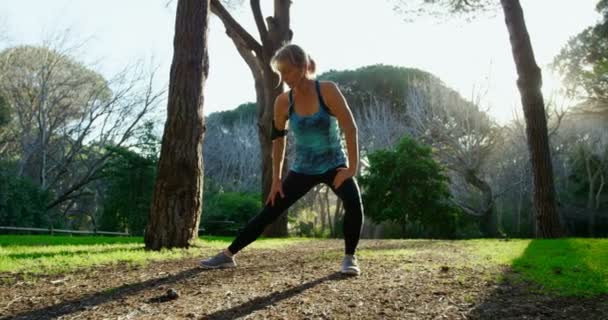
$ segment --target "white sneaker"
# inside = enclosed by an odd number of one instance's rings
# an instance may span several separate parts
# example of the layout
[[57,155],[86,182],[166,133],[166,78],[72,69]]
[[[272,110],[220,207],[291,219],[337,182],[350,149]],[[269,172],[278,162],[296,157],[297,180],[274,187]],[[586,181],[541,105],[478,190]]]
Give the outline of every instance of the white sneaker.
[[355,255],[345,255],[343,260],[342,263],[341,272],[342,274],[359,276],[358,275],[360,274],[360,269]]
[[200,262],[200,267],[206,269],[231,268],[235,268],[237,266],[234,257],[231,257],[222,251],[216,255]]

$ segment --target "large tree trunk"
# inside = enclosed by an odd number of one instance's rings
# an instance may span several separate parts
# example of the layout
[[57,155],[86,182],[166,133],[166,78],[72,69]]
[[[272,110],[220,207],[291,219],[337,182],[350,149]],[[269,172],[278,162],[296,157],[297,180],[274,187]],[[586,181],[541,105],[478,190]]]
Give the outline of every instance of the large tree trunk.
[[550,238],[563,236],[555,204],[555,190],[549,144],[544,102],[541,90],[542,81],[540,68],[536,64],[528,32],[526,27],[522,9],[519,0],[501,0],[507,28],[509,33],[513,56],[518,74],[517,84],[519,89],[526,122],[526,132],[531,159],[534,179],[534,203],[540,236]]
[[208,73],[207,31],[208,26],[209,0],[179,0],[177,7],[174,43],[174,55],[171,68],[167,119],[163,135],[158,171],[153,197],[150,217],[145,235],[146,248],[156,250],[165,247],[188,247],[197,239],[200,220],[203,178],[202,145],[204,134],[203,101],[203,89]]
[[[274,107],[274,102],[277,96],[283,92],[283,85],[279,84],[278,77],[270,67],[270,61],[275,51],[285,43],[292,39],[293,34],[290,28],[290,11],[291,0],[274,0],[274,15],[267,17],[265,23],[260,7],[259,0],[250,0],[250,4],[259,34],[261,43],[251,36],[230,14],[223,6],[219,0],[211,0],[211,11],[220,18],[226,29],[226,33],[233,41],[239,53],[248,65],[253,75],[255,81],[258,123],[258,135],[261,149],[262,191],[262,202],[266,199],[272,184],[272,143],[270,136]],[[288,231],[287,226],[287,216],[284,212],[272,225],[268,226],[264,232],[264,236],[286,236]]]

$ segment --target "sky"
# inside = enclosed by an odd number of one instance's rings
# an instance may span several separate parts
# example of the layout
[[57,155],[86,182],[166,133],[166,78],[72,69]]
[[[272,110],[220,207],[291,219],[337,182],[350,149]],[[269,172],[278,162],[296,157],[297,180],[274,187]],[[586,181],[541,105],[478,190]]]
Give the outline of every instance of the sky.
[[[415,17],[411,22],[393,8],[395,1],[383,0],[370,1],[366,0],[294,0],[291,9],[291,27],[294,33],[293,42],[303,47],[315,59],[318,74],[330,70],[356,69],[363,66],[380,63],[419,69],[433,73],[449,86],[457,90],[466,98],[482,95],[483,106],[500,123],[507,123],[521,110],[516,83],[516,73],[507,31],[501,10],[468,22],[457,19],[440,20],[427,17]],[[7,31],[8,39],[1,47],[26,44],[40,44],[51,35],[61,33],[68,28],[71,41],[85,44],[78,51],[77,59],[90,65],[107,77],[118,72],[128,64],[139,59],[151,61],[158,66],[157,87],[168,85],[172,56],[176,0],[99,0],[95,1],[61,0],[20,0],[0,2],[0,26]],[[536,59],[543,72],[546,99],[559,88],[559,82],[547,67],[568,39],[599,20],[599,14],[594,10],[597,0],[521,0]],[[210,17],[209,44],[210,74],[205,86],[205,114],[234,108],[243,103],[255,100],[254,84],[250,70],[239,55],[218,18]],[[233,15],[255,38],[259,38],[247,0],[232,10]],[[264,17],[273,13],[271,0],[261,0]]]

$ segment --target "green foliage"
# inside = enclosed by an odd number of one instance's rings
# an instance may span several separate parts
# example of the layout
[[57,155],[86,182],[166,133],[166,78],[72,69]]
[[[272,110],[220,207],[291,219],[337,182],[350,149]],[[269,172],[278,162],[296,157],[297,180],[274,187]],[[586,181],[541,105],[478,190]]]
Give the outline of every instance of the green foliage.
[[[319,221],[321,213],[311,210],[311,208],[307,208],[298,211],[294,210],[290,210],[288,215],[289,233],[300,237],[321,238],[331,237],[329,225],[323,231]],[[342,221],[339,221],[336,225],[340,226],[336,228],[341,231]],[[340,236],[344,236],[341,233]]]
[[261,210],[260,196],[259,194],[239,192],[229,192],[213,191],[204,193],[204,205],[201,222],[205,234],[222,235],[233,235],[255,215]]
[[46,204],[50,197],[50,193],[40,189],[36,184],[24,178],[17,177],[9,164],[4,163],[0,163],[0,225],[5,226],[30,227],[48,227]]
[[336,82],[339,86],[349,104],[355,110],[362,107],[376,104],[375,99],[383,99],[396,111],[404,112],[405,108],[407,97],[409,87],[419,82],[439,82],[441,81],[429,73],[417,69],[378,64],[359,68],[354,70],[338,71],[332,70],[323,74],[319,75],[318,79]]
[[257,108],[255,103],[250,102],[239,105],[236,109],[223,111],[213,113],[208,117],[212,121],[216,120],[220,123],[225,126],[232,126],[236,124],[240,119],[246,122],[250,121],[254,121],[257,117]]
[[142,235],[148,218],[156,175],[157,159],[153,157],[146,157],[125,148],[113,148],[114,153],[102,173],[107,187],[103,204],[103,210],[99,229],[106,231],[127,231],[134,235]]
[[8,102],[4,96],[0,94],[0,128],[1,128],[9,123],[11,118],[10,109]]
[[134,133],[138,138],[138,148],[140,151],[139,153],[145,158],[149,160],[156,161],[158,160],[160,149],[160,142],[158,137],[154,133],[154,125],[155,125],[153,121],[145,121],[139,129]]
[[608,2],[601,0],[597,6],[597,10],[604,15],[604,19],[594,26],[589,27],[577,35],[571,38],[556,57],[553,62],[553,68],[562,75],[564,83],[567,87],[568,92],[586,100],[586,102],[581,107],[583,112],[599,112],[608,116],[608,110],[605,105],[608,100],[608,78],[605,76],[608,72]]
[[148,219],[154,187],[158,162],[159,140],[153,133],[154,129],[154,123],[148,120],[136,132],[138,141],[137,145],[139,153],[123,147],[107,147],[113,154],[101,173],[106,186],[106,193],[103,203],[103,210],[101,219],[100,228],[105,231],[128,231],[133,235],[142,235]]
[[361,183],[364,190],[363,199],[366,215],[376,222],[389,221],[397,223],[402,226],[402,235],[404,238],[408,227],[418,229],[418,233],[433,236],[454,236],[456,229],[457,210],[449,202],[448,178],[444,173],[444,169],[431,157],[431,149],[418,143],[406,135],[398,144],[394,150],[380,150],[369,155],[369,162],[370,166],[361,179]]

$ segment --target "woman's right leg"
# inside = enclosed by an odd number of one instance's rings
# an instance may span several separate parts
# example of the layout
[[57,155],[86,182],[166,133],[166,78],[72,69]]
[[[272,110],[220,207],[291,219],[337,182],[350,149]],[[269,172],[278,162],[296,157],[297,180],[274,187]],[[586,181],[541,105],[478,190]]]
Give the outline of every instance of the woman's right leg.
[[315,176],[301,174],[290,171],[283,181],[282,186],[285,197],[283,198],[279,195],[275,196],[274,206],[267,204],[260,213],[251,219],[244,228],[236,237],[228,248],[231,254],[235,254],[241,250],[259,237],[267,226],[276,220],[281,214],[319,182],[319,178]]

